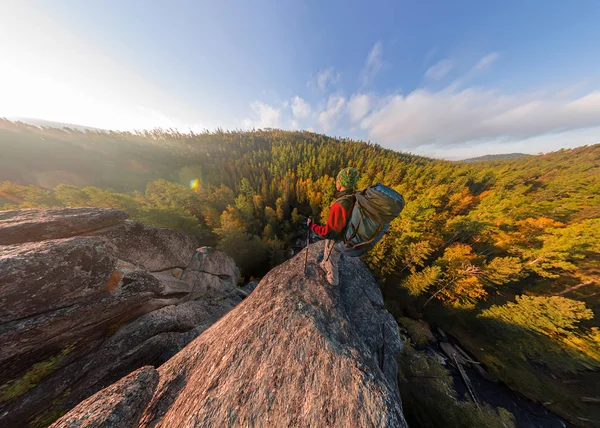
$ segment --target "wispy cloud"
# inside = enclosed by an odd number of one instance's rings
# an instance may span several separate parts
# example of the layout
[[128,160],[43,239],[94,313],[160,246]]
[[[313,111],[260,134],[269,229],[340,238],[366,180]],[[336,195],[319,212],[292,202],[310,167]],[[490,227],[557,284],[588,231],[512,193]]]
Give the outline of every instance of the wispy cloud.
[[341,75],[332,67],[328,67],[330,68],[323,69],[318,72],[316,76],[312,77],[308,80],[307,86],[312,89],[317,89],[323,91],[329,86],[337,83],[340,79]]
[[381,41],[377,41],[374,45],[368,55],[366,61],[365,65],[361,73],[361,81],[363,86],[366,86],[372,82],[375,76],[383,66],[382,53],[383,47]]
[[438,52],[438,48],[436,47],[432,47],[426,55],[424,59],[424,64],[426,64],[430,62],[437,53]]
[[478,71],[487,69],[488,67],[498,59],[500,55],[497,52],[493,52],[488,54],[479,60],[479,61],[475,66],[473,70]]
[[448,59],[445,59],[440,61],[436,64],[432,66],[426,71],[425,76],[427,78],[435,80],[439,80],[446,76],[454,67],[454,62]]

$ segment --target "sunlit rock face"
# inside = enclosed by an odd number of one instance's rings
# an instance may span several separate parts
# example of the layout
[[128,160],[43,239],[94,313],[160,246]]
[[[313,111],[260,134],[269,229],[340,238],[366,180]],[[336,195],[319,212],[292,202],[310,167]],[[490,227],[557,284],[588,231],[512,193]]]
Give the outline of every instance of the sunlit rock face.
[[[377,284],[367,268],[360,260],[343,258],[340,264],[341,277],[340,286],[330,287],[317,263],[322,256],[323,244],[309,246],[308,269],[304,270],[304,252],[269,272],[247,298],[156,370],[157,382],[151,368],[132,374],[98,393],[59,420],[55,427],[110,426],[103,421],[111,420],[115,427],[170,427],[275,426],[406,427],[396,381],[397,373],[396,357],[402,346],[395,320],[383,307],[383,300]],[[138,386],[143,380],[152,393],[141,392]]]

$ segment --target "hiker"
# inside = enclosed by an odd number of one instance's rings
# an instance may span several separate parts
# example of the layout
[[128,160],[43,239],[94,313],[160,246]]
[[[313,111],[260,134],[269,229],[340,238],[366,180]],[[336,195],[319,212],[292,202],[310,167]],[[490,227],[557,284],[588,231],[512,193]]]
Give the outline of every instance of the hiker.
[[311,231],[322,237],[327,239],[324,252],[323,260],[320,265],[326,273],[328,283],[335,286],[339,284],[338,262],[343,251],[343,233],[350,218],[355,203],[355,199],[354,195],[359,177],[358,171],[355,168],[349,167],[341,170],[338,174],[336,180],[336,188],[337,192],[334,196],[335,200],[331,206],[328,219],[325,225],[321,226],[315,223],[309,218],[307,224]]
[[369,250],[379,241],[390,227],[390,222],[398,216],[403,209],[405,204],[403,197],[397,192],[391,188],[379,183],[357,192],[356,187],[358,182],[359,174],[355,168],[349,167],[341,170],[336,179],[336,189],[335,200],[330,209],[328,220],[324,226],[313,223],[310,217],[307,221],[310,230],[320,236],[327,239],[324,252],[323,260],[320,265],[326,273],[327,280],[330,284],[335,286],[339,284],[338,264],[342,254],[352,257],[357,257]]

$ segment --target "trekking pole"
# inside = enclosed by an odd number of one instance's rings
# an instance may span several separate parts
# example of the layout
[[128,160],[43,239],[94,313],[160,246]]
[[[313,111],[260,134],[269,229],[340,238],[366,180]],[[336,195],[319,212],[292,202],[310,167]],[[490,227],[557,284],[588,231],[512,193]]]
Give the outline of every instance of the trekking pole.
[[307,274],[307,264],[309,248],[308,248],[310,244],[310,226],[308,226],[307,229],[307,238],[306,251],[304,265],[304,271],[305,277]]

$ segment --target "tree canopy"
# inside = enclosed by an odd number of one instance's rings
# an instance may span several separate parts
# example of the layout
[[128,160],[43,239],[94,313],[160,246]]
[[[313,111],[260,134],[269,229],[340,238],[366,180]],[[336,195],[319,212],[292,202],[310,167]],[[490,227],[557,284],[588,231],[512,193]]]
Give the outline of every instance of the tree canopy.
[[[535,156],[486,160],[472,163],[444,161],[387,150],[375,144],[313,133],[274,130],[192,133],[159,130],[134,133],[48,129],[0,120],[0,208],[97,206],[122,209],[133,218],[158,227],[167,227],[197,236],[231,254],[247,276],[259,276],[292,254],[295,243],[305,232],[303,215],[325,222],[335,190],[334,177],[341,168],[352,165],[361,172],[360,187],[380,182],[403,194],[407,205],[378,245],[362,257],[384,284],[387,299],[400,299],[404,292],[414,310],[445,310],[474,315],[480,324],[493,319],[497,327],[502,322],[513,335],[528,331],[527,341],[550,341],[571,358],[572,363],[556,364],[539,352],[540,364],[577,370],[600,367],[597,322],[600,306],[600,144]],[[506,340],[506,355],[514,343],[516,359],[523,351],[517,347],[521,335]],[[470,332],[477,335],[473,322]]]

